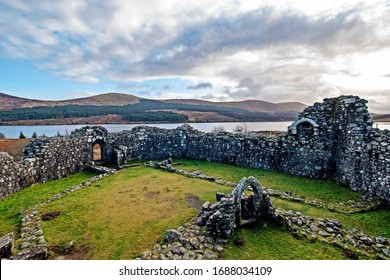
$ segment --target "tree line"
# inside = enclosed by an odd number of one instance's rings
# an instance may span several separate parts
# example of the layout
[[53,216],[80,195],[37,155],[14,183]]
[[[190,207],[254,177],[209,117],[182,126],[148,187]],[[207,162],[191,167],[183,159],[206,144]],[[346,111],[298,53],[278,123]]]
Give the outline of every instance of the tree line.
[[180,122],[185,121],[182,115],[173,113],[167,114],[167,112],[154,112],[157,110],[174,110],[189,111],[214,112],[226,116],[234,118],[241,121],[281,121],[287,118],[294,119],[292,116],[287,116],[285,112],[280,114],[273,115],[268,113],[260,112],[253,112],[242,109],[211,106],[171,103],[167,103],[155,100],[141,100],[139,103],[122,106],[103,106],[81,105],[72,105],[49,107],[39,107],[16,109],[9,111],[4,111],[0,112],[0,123],[10,121],[27,120],[58,119],[78,117],[87,117],[114,114],[122,115],[123,119],[131,121],[163,121]]

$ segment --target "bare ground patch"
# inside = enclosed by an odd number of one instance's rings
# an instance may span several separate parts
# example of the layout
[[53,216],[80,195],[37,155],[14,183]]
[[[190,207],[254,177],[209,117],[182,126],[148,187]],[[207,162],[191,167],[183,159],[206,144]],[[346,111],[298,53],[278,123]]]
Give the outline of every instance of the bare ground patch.
[[202,210],[202,203],[199,199],[199,198],[189,194],[186,194],[185,200],[190,206],[194,208],[199,212]]

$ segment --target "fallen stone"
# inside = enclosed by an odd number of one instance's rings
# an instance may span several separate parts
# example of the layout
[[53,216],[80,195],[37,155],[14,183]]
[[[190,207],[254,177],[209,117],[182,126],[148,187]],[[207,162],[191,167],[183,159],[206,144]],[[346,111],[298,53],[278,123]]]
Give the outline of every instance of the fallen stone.
[[205,226],[206,225],[206,221],[204,217],[200,216],[200,218],[199,216],[197,222],[199,226]]
[[164,240],[165,242],[172,243],[178,240],[181,236],[181,234],[176,230],[170,229],[172,230],[167,230],[165,235]]
[[161,250],[161,246],[158,244],[157,244],[153,247],[153,251],[158,252],[162,251]]
[[23,250],[24,249],[26,249],[32,246],[31,245],[29,242],[22,242],[24,243],[20,244],[19,248]]
[[215,250],[219,253],[221,253],[223,250],[224,249],[220,246],[218,244],[215,248]]
[[313,224],[311,225],[310,226],[310,230],[313,232],[318,232],[318,227]]
[[213,251],[209,250],[205,250],[204,255],[206,259],[210,260],[214,260],[218,257],[217,256]]
[[184,238],[185,237],[180,237],[179,240],[183,245],[185,245],[189,243],[188,239]]
[[9,233],[4,236],[0,238],[0,259],[4,258],[8,258],[12,256],[14,247],[14,237],[13,233]]
[[203,211],[206,211],[210,208],[211,204],[209,201],[207,201],[203,204],[202,209],[203,207]]
[[390,249],[389,248],[385,248],[383,249],[382,250],[383,254],[388,257],[390,258]]
[[373,243],[372,239],[366,236],[361,236],[363,237],[360,237],[361,242],[362,241],[367,245],[371,245]]
[[324,237],[328,237],[332,235],[325,231],[319,231],[319,235],[323,236]]
[[199,242],[198,238],[194,237],[190,239],[190,243],[191,245],[194,249],[198,249],[199,247]]
[[326,230],[328,233],[334,233],[335,232],[333,228],[331,227],[327,227]]
[[180,254],[181,250],[180,251],[181,245],[177,243],[173,243],[171,248],[171,252],[174,254]]

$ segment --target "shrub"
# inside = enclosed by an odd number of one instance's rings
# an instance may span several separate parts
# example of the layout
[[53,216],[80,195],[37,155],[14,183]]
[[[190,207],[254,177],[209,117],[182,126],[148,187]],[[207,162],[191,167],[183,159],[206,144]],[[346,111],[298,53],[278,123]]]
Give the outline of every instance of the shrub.
[[211,132],[215,134],[221,133],[222,132],[226,132],[226,129],[221,125],[220,125],[213,127],[213,128]]

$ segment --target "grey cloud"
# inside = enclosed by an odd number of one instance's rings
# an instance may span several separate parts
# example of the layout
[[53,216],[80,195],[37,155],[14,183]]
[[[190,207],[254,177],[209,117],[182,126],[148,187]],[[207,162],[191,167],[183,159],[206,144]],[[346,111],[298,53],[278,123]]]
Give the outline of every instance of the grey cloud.
[[[105,1],[92,5],[80,4],[70,10],[57,8],[49,1],[44,1],[33,9],[34,13],[26,13],[25,25],[41,30],[46,23],[49,35],[58,40],[57,44],[43,48],[47,52],[40,54],[43,58],[51,56],[54,61],[53,66],[59,73],[77,68],[86,63],[93,65],[88,73],[74,71],[78,74],[105,76],[112,79],[174,75],[183,75],[191,73],[196,69],[216,57],[229,55],[241,50],[253,50],[283,45],[287,48],[292,45],[301,45],[312,47],[329,57],[353,49],[361,50],[380,40],[373,37],[372,26],[360,19],[359,5],[332,16],[325,15],[314,20],[306,16],[291,13],[273,17],[271,7],[245,13],[232,18],[225,15],[189,26],[183,26],[177,36],[167,40],[168,34],[157,25],[153,25],[147,33],[142,28],[129,34],[119,33],[111,25],[118,7]],[[12,34],[18,34],[21,45],[18,52],[27,57],[31,56],[30,49],[38,48],[41,42],[18,25],[11,23]],[[5,34],[4,45],[11,49],[15,46]],[[77,48],[81,51],[75,55],[69,51]],[[179,46],[184,47],[182,51],[174,52]],[[35,41],[38,46],[30,43]]]
[[[68,78],[90,80],[94,77],[119,81],[150,79],[160,77],[192,76],[200,80],[210,79],[213,83],[201,83],[187,88],[195,90],[216,87],[210,76],[202,76],[202,69],[209,67],[217,77],[230,81],[230,85],[219,90],[231,99],[250,98],[258,98],[272,101],[283,100],[315,100],[317,88],[323,86],[323,74],[340,73],[356,77],[361,74],[344,65],[333,70],[328,66],[334,58],[355,53],[374,52],[390,45],[390,18],[383,12],[376,18],[372,20],[364,16],[376,10],[376,6],[366,6],[361,3],[331,15],[325,13],[315,18],[293,12],[287,12],[275,16],[272,6],[231,16],[223,13],[217,17],[210,18],[203,22],[196,21],[181,25],[174,30],[170,30],[159,25],[156,19],[144,17],[145,22],[140,28],[133,30],[126,30],[116,18],[120,8],[114,1],[95,1],[93,5],[80,1],[65,1],[61,7],[53,5],[53,1],[43,0],[38,3],[30,1],[10,1],[6,4],[0,4],[0,56],[24,58]],[[254,64],[248,61],[229,64],[229,58],[241,51],[255,52],[264,51],[261,61]],[[135,83],[117,82],[117,88],[141,91],[145,89]],[[388,1],[382,3],[381,8],[385,7],[388,11]],[[164,90],[172,89],[168,86],[160,88]],[[180,20],[174,17],[171,21]]]
[[[369,27],[365,25],[363,21],[359,20],[359,12],[355,9],[344,11],[335,16],[325,16],[313,21],[305,16],[293,14],[286,14],[274,19],[270,18],[271,8],[267,8],[244,14],[234,19],[228,18],[221,18],[207,22],[199,26],[185,29],[179,37],[165,47],[169,49],[176,45],[183,44],[189,47],[185,51],[174,57],[168,58],[164,61],[155,61],[154,57],[150,57],[143,62],[164,67],[176,66],[180,69],[185,68],[190,68],[192,64],[200,63],[215,54],[224,53],[232,53],[239,49],[250,50],[278,44],[288,44],[309,45],[328,53],[335,53],[339,54],[349,46],[352,48],[363,47],[361,43],[365,42],[368,36],[372,39],[371,35],[366,32]],[[181,65],[174,65],[176,63]]]
[[211,83],[207,82],[202,82],[204,83],[200,83],[194,86],[188,86],[187,89],[194,90],[198,90],[202,89],[211,88],[213,87]]

